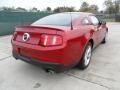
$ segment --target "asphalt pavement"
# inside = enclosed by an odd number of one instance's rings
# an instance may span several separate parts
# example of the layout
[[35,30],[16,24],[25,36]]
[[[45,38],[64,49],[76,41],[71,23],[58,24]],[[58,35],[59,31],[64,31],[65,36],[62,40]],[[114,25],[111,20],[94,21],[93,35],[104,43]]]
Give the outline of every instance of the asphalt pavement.
[[108,23],[109,30],[107,42],[106,44],[102,44],[97,47],[93,52],[92,60],[90,65],[87,69],[83,71],[76,68],[73,68],[68,71],[62,72],[64,73],[54,74],[52,75],[47,73],[39,67],[37,66],[26,63],[20,60],[16,60],[12,57],[11,36],[4,36],[0,37],[0,90],[120,90],[120,37],[120,23]]

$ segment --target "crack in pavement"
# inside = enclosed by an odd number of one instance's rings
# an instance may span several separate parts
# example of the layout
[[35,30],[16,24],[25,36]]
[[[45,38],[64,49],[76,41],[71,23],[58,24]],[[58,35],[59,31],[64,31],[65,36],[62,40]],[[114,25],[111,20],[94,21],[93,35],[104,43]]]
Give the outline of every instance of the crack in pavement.
[[78,79],[89,82],[90,83],[98,85],[108,89],[108,90],[112,90],[112,88],[106,86],[101,84],[99,84],[95,82],[90,81],[79,77],[66,73],[64,73],[64,74]]
[[[90,83],[98,85],[108,89],[108,90],[112,90],[112,88],[106,86],[101,84],[99,84],[95,82],[84,79],[71,74],[63,72],[65,73],[62,73],[68,76],[70,76],[76,78],[80,80],[86,81]],[[1,61],[2,61],[8,58],[12,57],[12,55],[5,57],[1,59],[0,60]]]
[[12,55],[5,57],[0,59],[0,61],[2,61],[8,58],[12,57]]

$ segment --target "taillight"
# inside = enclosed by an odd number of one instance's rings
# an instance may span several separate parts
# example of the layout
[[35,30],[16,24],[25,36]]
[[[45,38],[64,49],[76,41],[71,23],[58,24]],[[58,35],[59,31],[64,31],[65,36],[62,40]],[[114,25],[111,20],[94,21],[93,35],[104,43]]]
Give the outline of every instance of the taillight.
[[53,46],[62,45],[63,42],[62,37],[63,36],[58,35],[44,34],[42,34],[40,40],[40,45],[45,46]]
[[17,32],[14,32],[13,35],[13,40],[15,40],[17,36]]

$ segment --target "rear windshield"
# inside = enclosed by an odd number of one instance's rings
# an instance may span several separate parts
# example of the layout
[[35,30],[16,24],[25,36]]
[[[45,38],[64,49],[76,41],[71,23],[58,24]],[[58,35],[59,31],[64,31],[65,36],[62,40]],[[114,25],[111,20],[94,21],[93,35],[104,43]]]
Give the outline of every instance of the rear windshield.
[[73,14],[67,13],[61,13],[59,14],[55,14],[47,16],[41,19],[40,19],[32,24],[30,24],[34,26],[45,25],[49,25],[62,26],[70,26],[71,22],[71,15],[72,17],[72,21],[76,19],[80,16],[79,14],[75,14],[71,13]]

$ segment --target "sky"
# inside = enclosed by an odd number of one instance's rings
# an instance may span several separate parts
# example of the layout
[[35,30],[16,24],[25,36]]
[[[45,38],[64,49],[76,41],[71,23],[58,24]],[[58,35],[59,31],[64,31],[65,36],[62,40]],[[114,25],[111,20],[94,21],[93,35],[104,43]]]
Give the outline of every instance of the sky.
[[105,0],[0,0],[0,7],[6,6],[9,7],[16,7],[14,8],[19,7],[24,7],[22,8],[30,9],[34,7],[38,8],[39,10],[43,10],[47,7],[49,6],[50,7],[53,9],[56,7],[61,6],[70,6],[71,7],[72,6],[76,8],[74,9],[79,9],[82,2],[86,1],[87,3],[91,5],[91,4],[95,4],[98,5],[99,9],[100,10],[104,9],[104,5],[103,4]]

